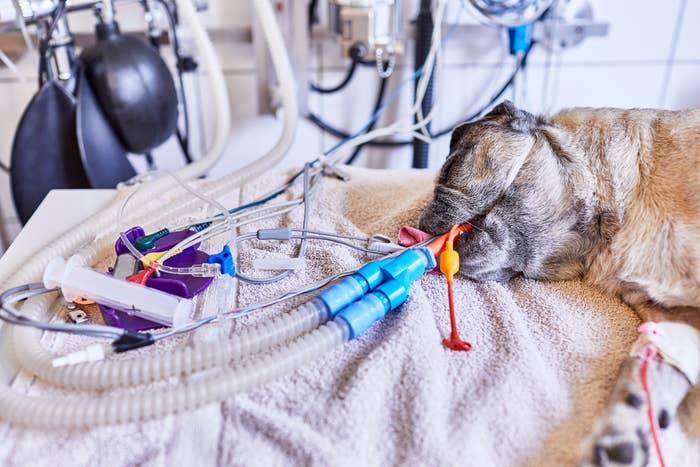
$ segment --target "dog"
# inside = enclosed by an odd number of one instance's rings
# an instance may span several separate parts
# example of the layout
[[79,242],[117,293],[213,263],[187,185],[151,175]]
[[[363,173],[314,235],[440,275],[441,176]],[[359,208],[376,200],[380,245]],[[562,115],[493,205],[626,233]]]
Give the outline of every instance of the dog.
[[[700,250],[700,110],[677,111],[576,108],[564,110],[548,118],[522,111],[506,100],[480,119],[454,128],[451,138],[450,152],[437,178],[433,199],[420,218],[419,227],[432,234],[444,233],[455,223],[472,222],[474,230],[456,241],[462,275],[477,281],[505,281],[517,275],[540,280],[581,279],[619,297],[633,307],[644,321],[679,321],[684,324],[668,327],[670,333],[700,343]],[[580,465],[645,466],[654,454],[650,430],[638,377],[641,358],[631,358],[624,363],[610,403],[582,449]],[[648,371],[659,428],[666,428],[691,385],[700,378],[700,346],[687,350],[688,364],[672,365],[664,360],[653,360]]]

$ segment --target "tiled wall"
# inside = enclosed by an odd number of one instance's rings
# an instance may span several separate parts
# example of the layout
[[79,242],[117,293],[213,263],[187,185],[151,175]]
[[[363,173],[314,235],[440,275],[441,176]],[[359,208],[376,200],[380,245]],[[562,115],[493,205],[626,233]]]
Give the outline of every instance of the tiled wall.
[[[673,109],[700,107],[700,28],[700,2],[684,0],[592,0],[596,19],[610,23],[609,36],[591,39],[557,56],[537,48],[531,55],[525,81],[526,99],[524,107],[533,112],[553,112],[563,107],[576,106],[658,107]],[[483,104],[507,77],[514,62],[505,51],[506,44],[503,32],[492,27],[458,29],[449,39],[437,75],[437,99],[439,107],[434,126],[438,128],[458,120]],[[256,75],[251,45],[221,38],[216,44],[228,83],[233,120],[233,128],[228,148],[214,175],[221,174],[243,165],[263,153],[265,144],[272,146],[281,124],[270,116],[259,117],[255,91]],[[309,107],[337,126],[350,130],[359,129],[370,115],[378,79],[372,68],[361,68],[348,88],[337,95],[311,95]],[[13,132],[22,110],[35,90],[34,63],[28,59],[19,64],[29,77],[28,83],[20,83],[0,68],[0,160],[8,162]],[[346,64],[339,56],[339,45],[329,40],[313,41],[309,76],[324,85],[335,83],[344,76]],[[294,147],[282,165],[297,166],[334,143],[335,139],[320,132],[307,121],[301,121]],[[206,25],[215,28],[250,24],[250,7],[247,1],[210,0],[210,10],[205,15]],[[409,167],[411,148],[365,150],[359,162],[372,167]],[[13,236],[20,228],[13,211],[6,175],[0,173],[0,210],[6,230]],[[412,84],[404,87],[401,96],[379,121],[385,124],[405,114],[411,105]],[[170,142],[155,154],[160,167],[175,167],[182,162],[175,145]],[[406,59],[391,78],[390,90],[411,74],[412,47],[408,48]],[[447,151],[448,138],[442,138],[431,147],[431,166],[439,166]],[[405,0],[407,21],[413,16],[416,0]],[[127,23],[138,26],[138,17],[126,11],[120,13]],[[88,16],[75,22],[77,28],[89,28]],[[203,120],[210,118],[205,89]],[[447,23],[457,16],[454,5],[447,13]],[[459,22],[473,24],[474,20],[466,15]]]

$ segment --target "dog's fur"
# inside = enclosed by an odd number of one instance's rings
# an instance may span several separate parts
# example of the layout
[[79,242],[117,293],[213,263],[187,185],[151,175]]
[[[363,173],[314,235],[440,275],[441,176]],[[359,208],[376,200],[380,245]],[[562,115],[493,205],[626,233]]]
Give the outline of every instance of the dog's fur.
[[[644,320],[680,319],[700,321],[700,111],[623,110],[582,108],[565,110],[549,118],[532,115],[505,101],[480,120],[457,127],[452,134],[449,155],[437,179],[435,197],[420,219],[420,228],[434,234],[442,233],[455,223],[472,222],[477,229],[459,239],[455,245],[460,254],[460,272],[475,280],[506,280],[518,274],[534,279],[582,279],[618,296],[637,309]],[[594,463],[611,466],[614,459],[601,458],[599,447]],[[636,433],[637,446],[646,453],[648,448]],[[526,154],[521,168],[517,161]],[[634,463],[643,465],[638,454]],[[675,386],[685,384],[680,377]],[[676,410],[672,401],[668,410]]]

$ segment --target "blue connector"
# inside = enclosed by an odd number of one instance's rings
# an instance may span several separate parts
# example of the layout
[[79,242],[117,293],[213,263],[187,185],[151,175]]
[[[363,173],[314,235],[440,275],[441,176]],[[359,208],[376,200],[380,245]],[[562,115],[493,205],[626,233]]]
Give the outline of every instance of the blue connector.
[[423,274],[425,270],[436,267],[436,260],[428,248],[416,248],[405,251],[395,258],[376,261],[367,264],[356,273],[320,294],[319,297],[328,309],[331,318],[337,316],[347,322],[351,331],[351,338],[358,336],[376,321],[382,318],[385,314],[401,305],[407,299],[410,284]]
[[221,274],[228,274],[233,277],[236,275],[235,265],[230,249],[228,245],[225,245],[220,253],[211,255],[207,259],[207,263],[211,264],[218,263],[220,266],[220,270]]
[[328,310],[331,317],[334,317],[339,311],[360,298],[364,295],[378,286],[384,279],[384,275],[382,271],[382,266],[387,264],[390,260],[379,260],[368,263],[351,276],[344,279],[340,282],[321,293],[319,297],[323,302]]
[[515,27],[511,27],[508,29],[509,45],[510,54],[515,55],[519,53],[525,53],[530,48],[532,41],[532,24],[526,24]]

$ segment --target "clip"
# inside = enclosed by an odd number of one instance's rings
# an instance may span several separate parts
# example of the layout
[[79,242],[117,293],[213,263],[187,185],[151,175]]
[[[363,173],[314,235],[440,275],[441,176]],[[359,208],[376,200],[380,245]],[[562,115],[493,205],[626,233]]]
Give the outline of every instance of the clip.
[[221,274],[227,274],[233,277],[236,275],[236,271],[235,266],[232,255],[230,249],[228,245],[224,245],[224,246],[221,252],[217,254],[211,255],[207,258],[207,263],[212,264],[217,262],[220,266],[220,270]]
[[164,237],[170,233],[169,229],[166,228],[151,234],[141,236],[135,239],[134,246],[140,251],[145,251],[153,248],[157,240]]
[[368,242],[368,249],[373,250],[373,253],[380,254],[387,254],[395,252],[400,250],[404,250],[404,247],[393,242],[389,237],[382,235],[378,234],[371,237]]

